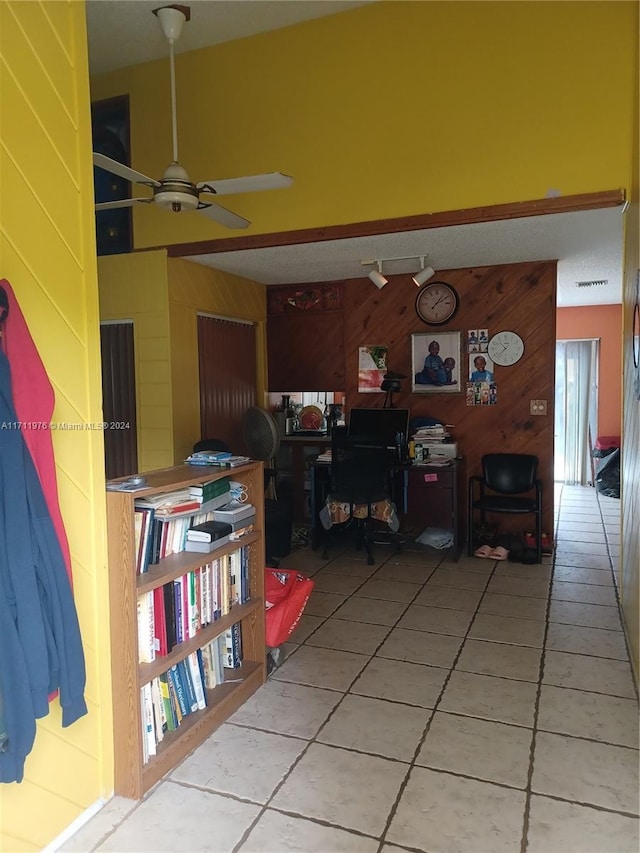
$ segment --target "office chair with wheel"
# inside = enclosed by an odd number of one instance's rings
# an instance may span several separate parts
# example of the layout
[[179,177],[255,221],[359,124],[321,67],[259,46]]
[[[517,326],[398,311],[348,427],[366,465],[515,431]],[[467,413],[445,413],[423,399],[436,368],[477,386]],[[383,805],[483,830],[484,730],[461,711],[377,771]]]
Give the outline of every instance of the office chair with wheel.
[[392,499],[390,488],[393,466],[391,457],[386,447],[370,447],[357,444],[342,431],[334,430],[332,437],[332,456],[330,472],[330,483],[325,505],[320,512],[320,519],[325,530],[323,557],[327,558],[333,528],[356,527],[356,548],[364,546],[367,556],[367,564],[374,565],[372,545],[377,541],[391,541],[400,550],[402,539],[398,534],[399,522]]
[[471,556],[474,552],[473,532],[474,524],[474,513],[479,513],[480,523],[486,524],[486,514],[531,514],[535,516],[536,561],[540,564],[542,553],[542,482],[537,478],[538,456],[525,454],[493,453],[482,456],[482,476],[474,475],[469,478],[468,489],[468,517],[469,521],[468,552]]

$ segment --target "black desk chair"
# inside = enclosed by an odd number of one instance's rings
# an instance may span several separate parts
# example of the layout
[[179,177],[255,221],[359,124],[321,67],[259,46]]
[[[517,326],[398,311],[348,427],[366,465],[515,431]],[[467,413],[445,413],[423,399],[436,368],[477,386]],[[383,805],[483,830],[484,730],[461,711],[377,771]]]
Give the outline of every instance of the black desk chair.
[[363,446],[340,430],[334,430],[332,437],[332,458],[330,468],[330,483],[325,505],[321,511],[320,516],[325,531],[323,557],[327,558],[333,526],[345,527],[356,526],[356,548],[365,547],[368,565],[375,564],[372,547],[375,542],[390,541],[400,550],[402,539],[397,532],[399,525],[390,489],[393,467],[392,457],[386,448]]
[[523,454],[495,453],[482,456],[482,476],[474,475],[469,478],[468,491],[468,513],[469,523],[468,552],[470,556],[474,553],[473,529],[474,523],[474,513],[479,513],[480,523],[485,524],[487,514],[499,513],[516,514],[533,514],[535,518],[535,537],[537,562],[541,563],[542,549],[541,521],[542,515],[542,483],[537,477],[538,456]]

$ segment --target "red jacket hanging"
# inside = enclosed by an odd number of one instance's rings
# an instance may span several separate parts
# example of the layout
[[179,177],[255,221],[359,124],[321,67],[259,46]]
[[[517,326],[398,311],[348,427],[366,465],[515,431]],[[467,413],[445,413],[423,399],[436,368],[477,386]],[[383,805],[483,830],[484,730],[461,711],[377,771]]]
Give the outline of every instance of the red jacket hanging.
[[[8,298],[8,314],[3,324],[2,346],[10,365],[14,405],[18,421],[35,424],[50,423],[55,403],[54,392],[17,300],[7,279],[1,279],[0,284]],[[47,506],[63,556],[68,575],[71,581],[71,562],[68,542],[58,501],[57,482],[52,439],[50,429],[22,429],[23,437],[34,463],[42,488]]]

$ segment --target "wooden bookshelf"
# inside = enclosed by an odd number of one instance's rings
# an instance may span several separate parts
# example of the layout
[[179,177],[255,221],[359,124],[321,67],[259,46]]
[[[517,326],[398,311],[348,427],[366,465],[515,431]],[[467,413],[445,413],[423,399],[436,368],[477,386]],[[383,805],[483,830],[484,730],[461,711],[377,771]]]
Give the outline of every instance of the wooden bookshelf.
[[[115,793],[137,800],[242,705],[266,679],[266,663],[264,605],[264,478],[262,461],[230,469],[184,465],[144,473],[150,487],[134,493],[107,490],[107,508],[113,705]],[[247,486],[249,500],[256,508],[253,532],[210,553],[183,552],[166,558],[143,574],[137,576],[134,549],[134,502],[136,498],[175,490],[226,476]],[[167,656],[158,657],[151,663],[139,663],[138,645],[137,602],[139,596],[241,547],[247,547],[249,557],[251,600],[231,608],[231,612],[203,629],[194,637],[175,646]],[[144,764],[140,699],[141,687],[211,640],[235,622],[242,623],[243,664],[239,669],[226,671],[226,682],[207,692],[207,707],[185,717],[177,730],[166,733],[157,747],[157,753]]]

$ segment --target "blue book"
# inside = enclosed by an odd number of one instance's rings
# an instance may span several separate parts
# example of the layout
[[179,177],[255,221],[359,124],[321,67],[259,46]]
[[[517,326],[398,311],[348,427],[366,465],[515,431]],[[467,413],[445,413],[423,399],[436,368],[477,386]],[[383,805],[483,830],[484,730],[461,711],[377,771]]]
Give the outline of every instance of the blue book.
[[187,713],[194,712],[199,709],[195,689],[191,677],[188,665],[184,659],[176,664],[178,676],[181,680],[187,705]]
[[181,578],[177,578],[173,582],[174,601],[175,605],[174,611],[176,643],[181,643],[183,639],[182,599],[182,582]]
[[177,665],[173,665],[167,673],[174,687],[176,697],[183,717],[189,713],[190,713],[190,708],[188,707],[186,693],[181,679],[179,675]]

